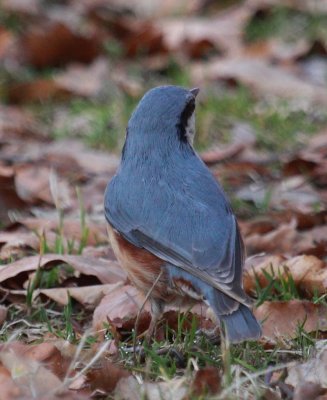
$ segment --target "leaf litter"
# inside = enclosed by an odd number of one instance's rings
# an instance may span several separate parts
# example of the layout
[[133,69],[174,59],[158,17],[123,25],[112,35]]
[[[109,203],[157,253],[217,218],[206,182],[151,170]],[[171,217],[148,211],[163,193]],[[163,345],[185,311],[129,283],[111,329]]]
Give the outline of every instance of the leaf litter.
[[[284,7],[310,17],[326,14],[325,2],[297,1],[234,1],[232,7],[196,1],[185,4],[171,2],[160,3],[115,1],[75,2],[46,7],[39,1],[3,1],[0,22],[1,99],[7,99],[0,107],[0,260],[0,387],[3,399],[28,398],[122,398],[141,399],[230,398],[303,399],[323,399],[326,395],[326,282],[327,232],[326,228],[327,180],[326,90],[325,65],[321,60],[326,53],[326,39],[321,31],[317,37],[301,37],[289,42],[279,35],[249,42],[246,38],[247,25],[273,14],[275,7]],[[260,131],[265,113],[281,101],[278,109],[285,121],[293,111],[306,113],[319,130],[313,137],[300,130],[296,131],[296,145],[279,152],[264,146],[247,112],[242,111],[218,129],[217,139],[200,154],[231,195],[238,216],[248,253],[244,275],[244,288],[254,299],[256,316],[263,324],[263,337],[255,346],[251,343],[231,348],[228,360],[219,345],[209,345],[196,329],[212,329],[215,324],[210,309],[203,305],[188,309],[167,308],[157,328],[155,343],[148,347],[141,341],[150,321],[150,306],[142,294],[132,287],[108,246],[102,202],[106,183],[114,174],[119,162],[116,147],[110,152],[88,147],[80,141],[102,115],[77,120],[66,109],[104,102],[114,114],[122,136],[127,121],[121,108],[130,108],[148,86],[167,82],[170,74],[175,74],[172,83],[201,87],[200,107],[210,101],[210,88],[216,97],[245,86],[256,102],[254,109]],[[94,129],[98,143],[116,122],[110,117]],[[63,135],[66,129],[77,131],[75,140]],[[130,348],[133,344],[141,350],[136,361]],[[50,136],[53,125],[64,137]],[[209,123],[200,116],[200,130]],[[185,76],[178,76],[187,63]],[[277,122],[270,118],[269,129]],[[223,137],[227,128],[229,141]],[[134,325],[140,311],[139,324]]]

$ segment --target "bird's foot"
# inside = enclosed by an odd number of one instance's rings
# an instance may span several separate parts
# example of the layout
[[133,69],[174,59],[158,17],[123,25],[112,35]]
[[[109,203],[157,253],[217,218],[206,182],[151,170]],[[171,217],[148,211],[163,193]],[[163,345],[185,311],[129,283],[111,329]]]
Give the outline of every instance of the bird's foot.
[[196,335],[198,337],[203,336],[209,341],[213,344],[220,344],[221,340],[221,336],[220,332],[219,327],[216,327],[212,329],[201,329],[197,330]]

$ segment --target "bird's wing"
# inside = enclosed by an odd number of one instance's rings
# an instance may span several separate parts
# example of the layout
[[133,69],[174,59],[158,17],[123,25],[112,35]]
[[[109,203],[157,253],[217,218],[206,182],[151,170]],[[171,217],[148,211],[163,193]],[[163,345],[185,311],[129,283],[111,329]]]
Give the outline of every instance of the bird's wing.
[[195,168],[191,174],[183,176],[179,183],[175,183],[173,188],[169,186],[168,180],[164,178],[155,183],[150,184],[145,180],[134,182],[131,189],[128,180],[118,174],[109,185],[105,197],[105,212],[108,222],[116,229],[129,241],[138,247],[142,247],[164,260],[183,269],[220,290],[241,303],[247,303],[247,298],[244,294],[242,287],[242,268],[244,260],[244,248],[237,222],[221,189],[209,171],[201,164],[199,168]]

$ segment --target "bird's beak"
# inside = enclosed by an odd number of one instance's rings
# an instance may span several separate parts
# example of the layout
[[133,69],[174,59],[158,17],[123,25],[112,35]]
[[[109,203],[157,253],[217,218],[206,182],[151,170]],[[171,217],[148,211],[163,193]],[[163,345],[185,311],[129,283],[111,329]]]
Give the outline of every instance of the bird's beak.
[[200,89],[196,87],[196,88],[191,89],[190,91],[195,98],[198,94],[200,90]]

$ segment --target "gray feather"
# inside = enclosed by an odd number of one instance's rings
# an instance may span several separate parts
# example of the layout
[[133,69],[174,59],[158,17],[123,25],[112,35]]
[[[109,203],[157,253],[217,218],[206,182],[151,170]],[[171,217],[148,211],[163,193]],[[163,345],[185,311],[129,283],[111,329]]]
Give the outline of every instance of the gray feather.
[[174,265],[221,291],[233,299],[245,304],[250,304],[242,288],[242,269],[244,258],[243,244],[235,217],[221,187],[189,143],[183,139],[183,126],[181,116],[189,100],[190,92],[182,88],[174,87],[163,87],[152,90],[145,95],[134,112],[129,122],[120,168],[108,186],[105,195],[105,214],[108,222],[133,244],[146,249],[169,263]]

